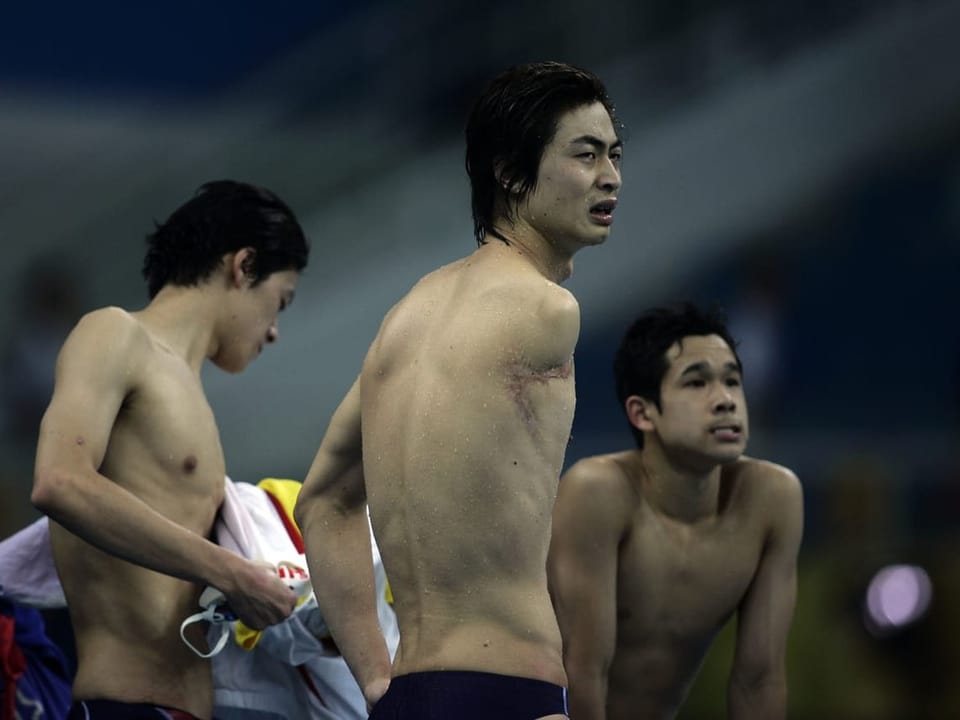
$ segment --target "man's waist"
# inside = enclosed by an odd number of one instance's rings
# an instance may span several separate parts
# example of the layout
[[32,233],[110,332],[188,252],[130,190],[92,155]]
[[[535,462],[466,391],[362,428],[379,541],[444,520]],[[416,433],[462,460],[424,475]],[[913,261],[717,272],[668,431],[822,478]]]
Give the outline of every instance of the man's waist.
[[119,657],[101,658],[81,655],[77,674],[73,686],[73,697],[77,700],[109,700],[127,703],[147,703],[182,709],[200,717],[210,717],[213,700],[212,675],[207,661],[180,663],[173,658],[161,663],[152,658],[148,661],[134,654],[125,653]]
[[503,668],[505,664],[520,668],[551,668],[556,664],[562,664],[560,633],[554,615],[548,612],[529,612],[533,608],[505,605],[502,612],[494,613],[437,611],[432,612],[425,608],[408,619],[398,612],[401,642],[399,661],[406,666],[408,672],[447,669],[474,670],[537,677],[542,673],[509,672]]

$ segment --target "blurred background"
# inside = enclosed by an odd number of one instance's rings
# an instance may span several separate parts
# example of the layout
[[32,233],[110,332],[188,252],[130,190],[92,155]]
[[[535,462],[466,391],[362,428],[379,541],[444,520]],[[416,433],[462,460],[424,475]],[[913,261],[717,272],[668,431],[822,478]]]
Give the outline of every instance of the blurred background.
[[[55,355],[69,328],[86,310],[110,304],[136,309],[147,301],[140,273],[145,235],[205,181],[228,176],[272,188],[294,208],[313,242],[312,256],[292,308],[281,316],[280,341],[241,376],[204,373],[233,479],[304,476],[334,407],[350,384],[385,311],[423,274],[474,249],[461,131],[470,103],[494,73],[519,62],[556,58],[592,69],[606,81],[625,127],[624,183],[611,240],[579,255],[569,287],[582,302],[582,334],[577,353],[578,409],[567,461],[632,444],[612,388],[611,356],[628,321],[649,305],[687,299],[725,307],[740,343],[754,428],[750,453],[794,468],[805,486],[807,522],[789,664],[791,718],[960,718],[960,574],[955,559],[960,546],[960,326],[960,42],[960,3],[948,0],[616,0],[604,3],[438,0],[289,3],[129,4],[112,0],[94,5],[57,3],[5,8],[0,26],[0,394],[3,403],[0,528],[4,537],[36,517],[28,500],[37,427],[50,393]],[[720,635],[683,714],[684,719],[720,717],[733,641],[729,627]]]

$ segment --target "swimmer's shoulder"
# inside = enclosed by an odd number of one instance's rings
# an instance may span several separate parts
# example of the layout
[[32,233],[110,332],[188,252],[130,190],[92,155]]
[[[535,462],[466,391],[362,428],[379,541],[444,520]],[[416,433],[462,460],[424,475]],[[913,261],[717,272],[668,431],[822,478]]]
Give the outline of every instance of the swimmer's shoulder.
[[538,311],[541,315],[542,320],[549,325],[556,325],[578,333],[580,320],[580,306],[574,295],[567,289],[549,280],[543,280],[543,286],[539,294]]
[[724,475],[729,482],[735,483],[745,500],[755,508],[775,517],[784,513],[791,514],[802,511],[803,494],[801,482],[796,474],[788,467],[766,460],[744,456],[724,467]]
[[59,352],[56,367],[56,392],[59,397],[62,392],[69,394],[77,389],[96,387],[98,392],[106,392],[111,388],[124,388],[124,393],[137,386],[145,379],[150,377],[149,364],[145,361],[153,350],[154,344],[142,323],[131,313],[118,307],[104,307],[84,314],[71,331]]
[[580,309],[577,301],[571,292],[533,271],[506,274],[491,280],[478,299],[477,307],[482,308],[485,316],[496,319],[498,332],[508,346],[523,349],[531,360],[538,358],[546,364],[565,363],[572,355],[580,333]]
[[631,483],[632,474],[630,469],[635,451],[622,451],[601,454],[585,457],[572,464],[564,474],[564,478],[571,477],[583,482],[614,486],[627,485]]
[[770,489],[774,491],[787,491],[791,488],[800,488],[800,481],[796,474],[790,469],[785,466],[766,460],[746,456],[742,456],[737,460],[725,467],[725,471],[741,481],[757,488]]
[[449,326],[450,304],[448,300],[450,294],[448,289],[450,265],[436,269],[421,278],[389,308],[382,319],[364,361],[364,373],[372,372],[381,373],[398,363],[402,365],[409,354],[417,352],[434,329]]
[[587,505],[595,512],[611,518],[618,517],[626,518],[637,501],[639,484],[633,476],[631,460],[634,451],[627,451],[590,456],[575,462],[562,474],[558,492],[568,502]]
[[423,277],[387,310],[380,324],[373,346],[375,348],[387,345],[393,349],[394,342],[418,334],[424,325],[432,321],[432,311],[437,305],[440,294],[438,288],[439,279],[437,275],[442,268]]
[[387,325],[408,318],[412,320],[422,317],[423,311],[440,303],[445,303],[450,293],[450,288],[454,283],[466,259],[462,259],[434,269],[423,276],[399,298],[384,316],[383,325]]
[[540,313],[550,315],[557,319],[565,315],[579,317],[579,305],[573,293],[559,284],[545,277],[531,266],[524,264],[498,268],[497,272],[490,273],[491,277],[485,288],[486,294],[494,298],[499,298],[506,304],[515,306],[521,305],[534,309]]
[[72,330],[65,345],[66,351],[87,349],[104,354],[114,355],[144,351],[150,344],[150,337],[144,325],[135,314],[116,306],[107,306],[89,312],[83,315]]

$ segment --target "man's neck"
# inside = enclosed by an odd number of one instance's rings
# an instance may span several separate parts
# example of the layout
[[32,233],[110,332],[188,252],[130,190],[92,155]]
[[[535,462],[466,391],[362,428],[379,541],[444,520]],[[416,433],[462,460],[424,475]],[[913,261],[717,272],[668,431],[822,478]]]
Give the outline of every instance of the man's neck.
[[718,510],[720,483],[722,467],[716,464],[707,469],[694,468],[671,459],[658,444],[648,443],[644,448],[636,453],[636,474],[639,478],[644,496],[657,512],[682,522],[694,523],[715,517]]
[[503,244],[515,251],[534,267],[542,275],[553,282],[560,284],[571,276],[573,268],[573,254],[561,250],[533,228],[519,221],[513,225],[498,223],[494,228],[498,236],[490,235],[487,240],[487,244],[498,243]]
[[204,361],[215,353],[214,332],[216,298],[202,287],[183,287],[167,286],[142,310],[136,314],[154,336],[158,342],[180,357],[199,374]]

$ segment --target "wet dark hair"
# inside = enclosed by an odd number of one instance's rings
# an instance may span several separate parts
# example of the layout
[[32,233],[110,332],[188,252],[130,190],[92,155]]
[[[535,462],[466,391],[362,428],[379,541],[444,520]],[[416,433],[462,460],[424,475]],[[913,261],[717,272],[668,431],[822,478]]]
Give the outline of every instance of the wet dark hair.
[[248,270],[256,285],[276,271],[292,270],[303,271],[308,261],[309,243],[292,210],[271,191],[251,184],[227,180],[217,180],[202,185],[191,199],[176,209],[164,223],[155,225],[155,231],[147,236],[147,250],[142,269],[151,299],[167,284],[182,286],[195,285],[209,277],[219,265],[224,255],[248,247],[254,250]]
[[[723,339],[734,354],[738,367],[743,368],[723,313],[718,309],[704,310],[691,303],[680,303],[675,305],[650,309],[644,312],[629,326],[614,357],[614,373],[617,397],[622,409],[627,398],[636,395],[652,401],[662,413],[661,386],[669,366],[667,352],[676,343],[681,343],[685,337],[715,335]],[[643,448],[643,433],[630,423],[630,428],[638,447]]]
[[591,72],[558,62],[542,62],[512,67],[495,78],[474,105],[466,124],[466,169],[471,183],[474,232],[478,245],[485,244],[488,234],[507,242],[493,227],[498,200],[502,202],[511,220],[517,206],[536,185],[543,152],[555,135],[560,117],[571,110],[598,102],[605,107],[616,127],[614,107],[602,82]]

